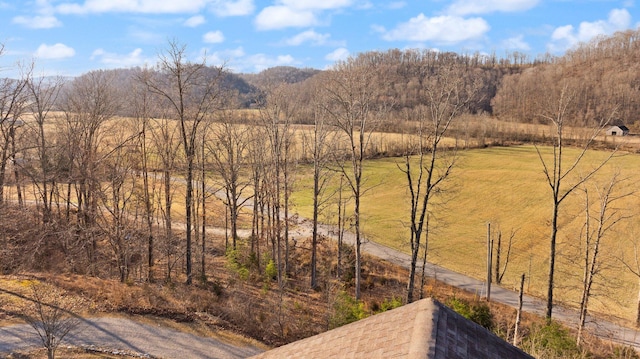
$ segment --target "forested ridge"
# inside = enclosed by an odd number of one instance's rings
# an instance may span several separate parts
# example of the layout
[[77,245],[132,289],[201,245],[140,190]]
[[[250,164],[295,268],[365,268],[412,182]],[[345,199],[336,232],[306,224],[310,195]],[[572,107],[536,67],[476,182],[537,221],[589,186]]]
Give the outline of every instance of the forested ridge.
[[[574,181],[572,173],[610,124],[624,124],[634,132],[640,131],[640,33],[639,29],[597,38],[558,57],[548,55],[533,59],[517,52],[505,55],[461,54],[424,50],[392,50],[361,53],[324,70],[278,67],[255,74],[234,74],[223,67],[186,59],[186,45],[170,41],[154,67],[92,71],[74,78],[37,76],[33,64],[21,64],[20,79],[0,78],[0,269],[5,274],[47,272],[116,280],[122,283],[185,283],[220,299],[237,293],[247,281],[257,286],[250,291],[277,292],[269,303],[279,310],[254,312],[245,307],[228,315],[236,321],[257,323],[250,334],[280,344],[362,317],[361,301],[386,280],[374,272],[378,266],[364,260],[361,198],[374,190],[364,171],[371,159],[393,155],[406,181],[406,202],[411,204],[404,225],[410,229],[405,245],[412,264],[402,281],[389,280],[401,296],[390,298],[395,305],[427,296],[427,274],[419,269],[427,259],[429,232],[441,218],[450,180],[463,149],[532,141],[553,147],[552,156],[535,147],[553,194],[549,262],[548,324],[552,318],[557,221],[564,198],[584,186],[611,156]],[[309,326],[286,321],[302,288],[321,294],[324,301],[348,306],[347,312],[316,319],[308,312]],[[312,181],[308,202],[314,204],[310,220],[298,221],[292,197],[302,171]],[[520,130],[488,129],[487,122],[544,125],[552,131],[525,137]],[[321,235],[317,226],[330,217],[338,244]],[[585,271],[585,282],[594,276],[598,267],[596,247]],[[625,218],[601,216],[600,225],[606,228]],[[585,284],[580,310],[586,314],[590,292]],[[294,238],[295,227],[306,225],[310,233],[304,238]],[[577,149],[578,156],[571,161],[563,148],[569,144]],[[568,140],[570,128],[583,128],[585,133]],[[353,245],[344,244],[345,232],[353,235]],[[505,337],[515,337],[510,326]],[[224,261],[225,275],[217,271]],[[620,180],[613,178],[609,190]],[[243,297],[234,297],[239,307]]]

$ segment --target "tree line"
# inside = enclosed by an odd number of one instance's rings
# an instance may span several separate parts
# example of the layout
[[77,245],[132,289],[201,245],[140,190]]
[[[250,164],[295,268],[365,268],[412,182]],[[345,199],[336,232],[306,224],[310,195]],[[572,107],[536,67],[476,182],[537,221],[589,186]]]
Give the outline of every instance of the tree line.
[[[70,80],[35,76],[32,64],[21,67],[22,78],[0,80],[0,200],[3,208],[13,205],[37,208],[41,234],[64,231],[64,240],[53,244],[63,250],[66,270],[93,275],[115,274],[124,283],[135,271],[148,280],[183,278],[190,285],[196,277],[203,280],[215,275],[206,271],[212,201],[221,199],[225,213],[214,214],[230,228],[225,238],[225,250],[238,250],[240,217],[248,215],[251,226],[247,246],[260,271],[269,260],[275,265],[278,285],[286,285],[292,242],[292,193],[296,184],[296,172],[303,165],[313,173],[313,229],[311,242],[310,287],[318,287],[317,248],[320,238],[318,226],[322,212],[337,204],[339,232],[352,231],[355,238],[353,272],[355,298],[360,299],[363,234],[361,199],[370,189],[362,169],[366,160],[384,154],[372,139],[376,132],[398,132],[406,135],[396,152],[399,170],[406,175],[408,192],[411,260],[406,302],[422,296],[422,286],[416,284],[427,257],[430,223],[440,216],[437,199],[457,162],[459,147],[443,143],[463,114],[490,114],[513,121],[546,123],[557,129],[553,135],[554,157],[550,159],[538,152],[553,199],[547,318],[552,316],[558,210],[565,197],[583,186],[591,174],[572,184],[565,181],[604,126],[620,119],[633,120],[638,80],[630,61],[638,56],[637,32],[625,32],[584,44],[561,57],[530,60],[518,53],[499,59],[494,55],[464,55],[424,50],[368,52],[335,64],[331,69],[287,77],[281,70],[264,72],[249,95],[242,93],[225,68],[187,60],[185,46],[171,41],[154,67],[115,71],[95,70]],[[581,155],[571,161],[562,157],[566,127],[576,125],[589,127],[597,131],[586,139]],[[624,62],[631,69],[610,83],[601,81]],[[4,271],[16,270],[6,260]],[[563,168],[563,160],[573,163]]]

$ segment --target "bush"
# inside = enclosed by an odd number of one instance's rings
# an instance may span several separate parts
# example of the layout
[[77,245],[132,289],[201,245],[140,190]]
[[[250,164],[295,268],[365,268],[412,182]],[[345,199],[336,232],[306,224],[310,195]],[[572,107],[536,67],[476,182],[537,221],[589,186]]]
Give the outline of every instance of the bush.
[[238,250],[229,249],[226,254],[227,261],[227,265],[228,269],[236,273],[241,280],[246,281],[249,277],[249,270],[246,266],[239,262],[238,257]]
[[383,312],[400,307],[403,305],[403,300],[399,297],[394,297],[390,299],[385,299],[374,311],[375,313],[379,313]]
[[370,314],[365,310],[364,303],[355,299],[343,291],[339,292],[333,305],[333,314],[329,320],[329,328],[331,329],[336,328],[367,317]]
[[271,258],[265,267],[265,275],[268,281],[269,280],[275,280],[277,277],[278,268],[273,260]]
[[554,358],[563,358],[580,357],[581,353],[576,344],[575,338],[569,333],[569,330],[563,327],[557,322],[553,322],[543,325],[533,325],[531,332],[523,341],[522,346],[525,351],[537,357]]
[[477,302],[473,304],[469,304],[466,300],[460,299],[455,296],[446,301],[446,305],[462,316],[482,326],[487,329],[492,330],[494,326],[494,319],[489,306],[483,302]]

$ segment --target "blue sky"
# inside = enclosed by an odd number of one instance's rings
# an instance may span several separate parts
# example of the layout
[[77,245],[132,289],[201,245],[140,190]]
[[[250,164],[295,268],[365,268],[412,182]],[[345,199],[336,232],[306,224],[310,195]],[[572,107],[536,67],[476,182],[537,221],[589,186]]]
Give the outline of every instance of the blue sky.
[[0,75],[15,72],[17,63],[35,61],[38,72],[49,75],[74,76],[95,69],[152,65],[171,39],[186,45],[189,58],[195,61],[205,56],[209,64],[223,64],[234,72],[256,73],[266,68],[282,65],[323,69],[348,56],[371,50],[423,48],[464,53],[494,53],[499,56],[515,51],[526,53],[532,58],[547,52],[558,55],[580,42],[601,34],[608,35],[620,30],[637,29],[640,24],[640,12],[634,0],[424,0],[420,1],[330,0],[36,0],[30,1],[0,0],[0,41],[6,48],[0,60]]

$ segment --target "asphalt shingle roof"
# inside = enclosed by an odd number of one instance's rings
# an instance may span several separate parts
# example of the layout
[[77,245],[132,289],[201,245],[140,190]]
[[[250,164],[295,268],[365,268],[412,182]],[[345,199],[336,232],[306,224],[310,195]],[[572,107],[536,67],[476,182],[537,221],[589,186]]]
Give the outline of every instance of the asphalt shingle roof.
[[314,336],[276,348],[252,357],[256,359],[279,358],[411,358],[443,359],[510,358],[533,358],[479,325],[463,317],[444,305],[432,299],[424,299]]

